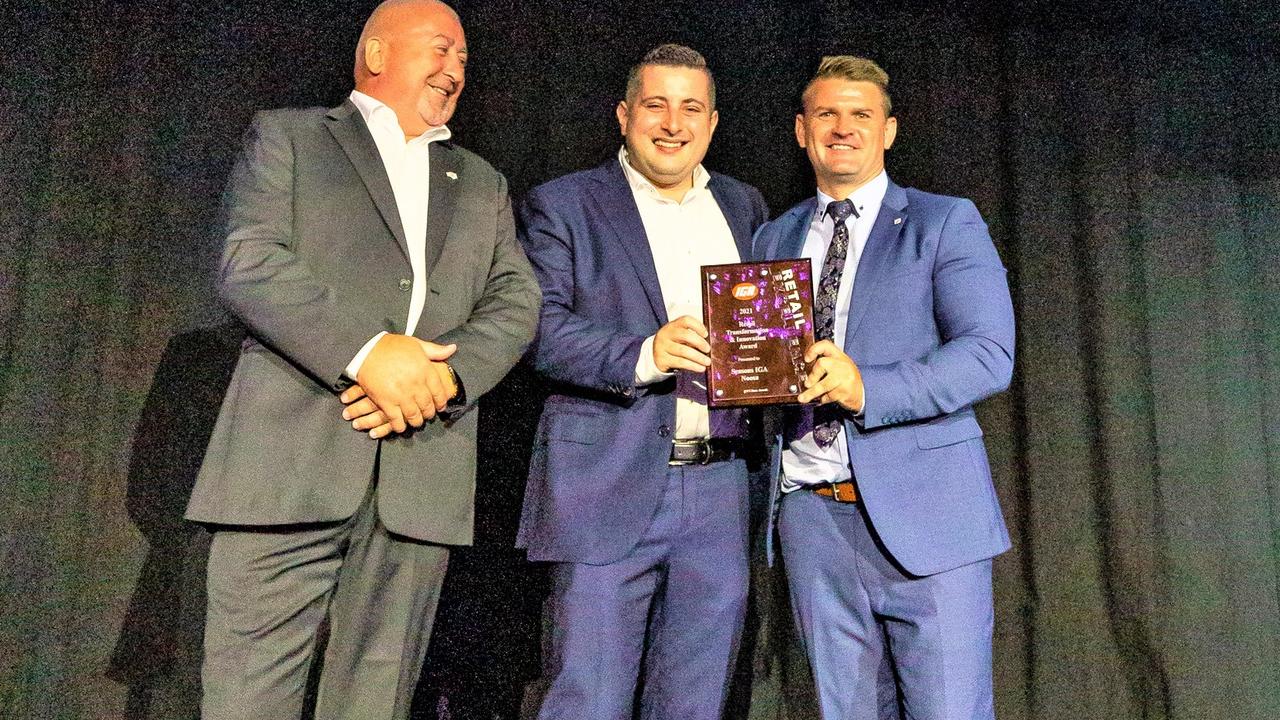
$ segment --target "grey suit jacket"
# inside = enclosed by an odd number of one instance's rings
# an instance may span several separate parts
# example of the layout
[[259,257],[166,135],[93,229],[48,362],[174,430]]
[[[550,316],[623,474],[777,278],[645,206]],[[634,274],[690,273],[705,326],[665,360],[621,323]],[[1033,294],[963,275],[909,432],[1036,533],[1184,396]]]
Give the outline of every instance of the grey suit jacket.
[[516,362],[534,335],[540,300],[538,285],[515,237],[506,180],[489,163],[450,143],[432,143],[427,237],[406,239],[381,158],[359,112],[348,100],[335,109],[273,110],[256,115],[224,198],[227,230],[220,280],[221,295],[248,331],[185,516],[199,522],[257,526],[340,520],[353,515],[368,488],[375,462],[379,462],[379,512],[389,531],[445,545],[471,542],[476,452],[476,412],[463,407],[407,436],[374,441],[342,420],[338,393],[350,384],[342,372],[363,344],[380,331],[404,332],[412,275],[406,243],[425,242],[428,293],[415,336],[459,347],[451,360],[471,404],[498,382]]

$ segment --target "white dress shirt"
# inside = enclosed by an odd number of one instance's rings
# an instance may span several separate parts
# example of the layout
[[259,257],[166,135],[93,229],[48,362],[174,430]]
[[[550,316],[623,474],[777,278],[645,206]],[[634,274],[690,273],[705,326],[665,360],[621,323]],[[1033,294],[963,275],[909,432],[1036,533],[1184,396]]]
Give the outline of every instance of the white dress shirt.
[[[834,343],[843,349],[851,297],[859,261],[881,206],[888,184],[887,173],[883,172],[848,196],[858,213],[858,218],[851,216],[845,221],[850,241],[838,291],[835,310]],[[783,492],[789,492],[805,485],[842,481],[852,478],[848,455],[846,434],[843,427],[831,445],[825,448],[819,446],[814,439],[811,427],[802,427],[802,437],[792,439],[782,454]],[[826,212],[827,205],[835,199],[818,190],[816,209],[808,230],[801,256],[810,258],[816,284],[833,236],[835,222]]]
[[[648,240],[669,321],[686,314],[702,319],[701,265],[739,263],[740,256],[731,231],[717,202],[707,186],[710,176],[700,163],[693,171],[693,187],[678,201],[663,197],[652,183],[630,166],[624,146],[619,152],[618,159],[631,187]],[[678,440],[710,437],[709,417],[706,404],[679,397],[677,401],[675,435]],[[658,369],[653,356],[654,335],[643,343],[635,370],[635,381],[638,386],[652,384],[673,376]],[[697,383],[705,387],[705,378]]]
[[[379,100],[353,89],[350,99],[360,113],[374,140],[392,188],[396,206],[408,247],[413,278],[409,308],[404,334],[412,335],[420,318],[425,302],[428,270],[425,266],[425,239],[427,224],[429,189],[429,143],[449,139],[452,132],[445,126],[434,127],[417,137],[407,140],[394,111]],[[365,358],[385,332],[380,332],[366,343],[347,366],[346,373],[351,379],[355,378]]]

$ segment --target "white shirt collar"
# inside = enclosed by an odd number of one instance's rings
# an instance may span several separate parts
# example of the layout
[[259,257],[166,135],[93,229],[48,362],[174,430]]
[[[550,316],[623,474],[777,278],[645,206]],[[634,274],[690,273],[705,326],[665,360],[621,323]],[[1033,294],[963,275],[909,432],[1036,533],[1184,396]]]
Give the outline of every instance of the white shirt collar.
[[[625,145],[620,148],[618,155],[618,160],[631,188],[636,192],[645,192],[656,198],[665,200],[650,180],[630,165]],[[699,163],[694,169],[692,175],[692,187],[681,202],[693,196],[696,191],[704,190],[709,182],[710,178],[709,172]]]
[[[888,179],[886,171],[882,170],[879,174],[862,186],[857,189],[849,196],[858,212],[860,218],[865,217],[868,211],[877,211],[882,202],[888,186]],[[816,219],[821,220],[824,215],[829,204],[836,199],[818,189],[817,196]]]
[[[393,133],[398,135],[403,143],[404,134],[394,110],[379,100],[354,89],[348,97],[361,114],[370,131],[384,134],[389,137]],[[407,142],[410,143],[427,144],[431,142],[447,140],[451,137],[451,130],[445,125],[430,128],[420,136]]]

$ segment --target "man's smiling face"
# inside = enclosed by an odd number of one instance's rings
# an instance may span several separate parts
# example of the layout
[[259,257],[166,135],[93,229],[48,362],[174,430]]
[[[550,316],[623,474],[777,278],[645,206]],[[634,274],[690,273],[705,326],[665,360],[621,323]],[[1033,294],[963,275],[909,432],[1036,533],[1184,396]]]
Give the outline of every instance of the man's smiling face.
[[846,80],[839,78],[825,78],[813,82],[804,94],[804,112],[796,116],[795,129],[797,143],[806,150],[814,171],[819,189],[837,199],[843,199],[851,192],[875,177],[883,170],[885,150],[891,147],[896,135],[897,118],[886,117],[883,96],[879,88],[871,82]]
[[661,190],[681,191],[690,186],[692,173],[705,156],[719,118],[710,101],[710,81],[707,73],[700,69],[674,66],[652,65],[641,68],[638,93],[617,105],[617,116],[626,146],[630,165]]
[[377,18],[378,25],[365,48],[366,63],[372,74],[368,81],[368,93],[394,110],[407,137],[416,137],[430,128],[446,124],[454,112],[465,81],[467,49],[462,27],[453,11],[443,4],[410,3],[390,10]]

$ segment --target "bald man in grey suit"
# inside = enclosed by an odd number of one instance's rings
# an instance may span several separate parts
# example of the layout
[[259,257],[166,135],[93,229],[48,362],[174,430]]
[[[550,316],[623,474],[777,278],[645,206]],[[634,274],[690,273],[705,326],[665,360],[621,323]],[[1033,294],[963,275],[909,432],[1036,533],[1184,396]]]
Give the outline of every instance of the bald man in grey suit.
[[[221,295],[249,330],[186,514],[212,530],[202,709],[205,718],[298,718],[322,620],[330,625],[315,718],[405,718],[423,659],[450,546],[471,542],[476,451],[476,400],[505,375],[533,337],[540,297],[536,281],[516,241],[505,179],[486,162],[450,142],[447,126],[463,84],[467,50],[460,21],[448,6],[424,0],[390,0],[377,8],[367,23],[356,54],[356,91],[337,108],[264,112],[255,118],[226,195],[227,235],[222,264]],[[344,420],[342,401],[367,405],[356,425],[376,438],[357,432]]]

